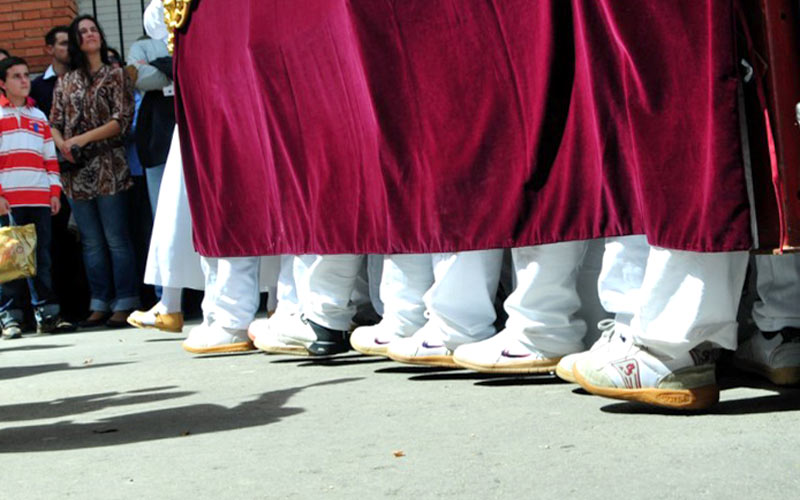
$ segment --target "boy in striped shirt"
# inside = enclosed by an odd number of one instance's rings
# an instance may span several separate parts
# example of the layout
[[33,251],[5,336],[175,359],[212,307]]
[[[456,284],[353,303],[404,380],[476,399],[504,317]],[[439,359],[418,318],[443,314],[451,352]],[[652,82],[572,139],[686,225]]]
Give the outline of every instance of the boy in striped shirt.
[[58,319],[60,307],[52,290],[50,245],[51,241],[51,216],[59,212],[61,184],[54,143],[46,117],[29,97],[30,81],[27,63],[17,56],[0,61],[0,86],[6,95],[0,95],[0,225],[6,226],[10,224],[9,214],[13,215],[13,223],[20,226],[33,223],[36,227],[37,239],[36,256],[37,273],[35,277],[0,284],[0,321],[3,338],[20,338],[26,283],[29,289],[39,333],[48,333],[70,327]]

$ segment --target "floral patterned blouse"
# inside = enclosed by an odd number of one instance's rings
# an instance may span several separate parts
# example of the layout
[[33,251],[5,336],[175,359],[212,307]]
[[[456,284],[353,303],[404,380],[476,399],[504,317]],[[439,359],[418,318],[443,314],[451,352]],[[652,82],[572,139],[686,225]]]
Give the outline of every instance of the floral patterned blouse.
[[122,70],[104,64],[90,79],[82,70],[72,70],[60,78],[55,88],[50,119],[52,127],[60,131],[65,140],[108,123],[112,119],[119,122],[122,132],[118,136],[88,144],[83,150],[89,159],[83,168],[61,174],[64,192],[72,199],[87,200],[106,195],[112,195],[130,188],[133,184],[126,160],[124,138],[130,129],[134,113],[134,99],[131,85]]

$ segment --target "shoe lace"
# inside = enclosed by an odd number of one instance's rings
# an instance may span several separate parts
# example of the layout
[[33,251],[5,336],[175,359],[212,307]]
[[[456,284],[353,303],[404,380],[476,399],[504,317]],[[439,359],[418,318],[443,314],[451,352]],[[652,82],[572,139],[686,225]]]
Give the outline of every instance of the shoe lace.
[[615,335],[616,331],[616,320],[612,318],[608,318],[602,320],[598,322],[597,327],[601,332],[601,338],[606,340],[610,340]]

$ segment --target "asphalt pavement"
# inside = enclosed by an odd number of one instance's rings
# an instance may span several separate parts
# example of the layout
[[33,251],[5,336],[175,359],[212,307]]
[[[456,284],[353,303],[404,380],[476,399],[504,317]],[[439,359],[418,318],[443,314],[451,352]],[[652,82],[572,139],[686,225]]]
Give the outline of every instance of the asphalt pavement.
[[722,401],[711,411],[687,415],[594,397],[552,377],[495,377],[458,370],[411,367],[354,353],[320,360],[253,353],[193,357],[180,348],[181,335],[125,329],[0,341],[0,499],[75,498],[361,498],[795,498],[800,494],[800,440],[797,436],[800,390],[782,390],[732,372],[721,373]]

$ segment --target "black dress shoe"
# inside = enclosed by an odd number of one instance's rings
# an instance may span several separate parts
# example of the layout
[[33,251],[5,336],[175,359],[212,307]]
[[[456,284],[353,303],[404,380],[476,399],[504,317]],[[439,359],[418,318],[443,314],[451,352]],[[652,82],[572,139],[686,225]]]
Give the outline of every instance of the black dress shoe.
[[129,327],[132,326],[128,324],[127,321],[117,321],[109,319],[109,320],[105,322],[105,326],[110,329],[116,329]]
[[111,315],[109,312],[109,314],[105,314],[101,316],[96,319],[87,319],[79,322],[79,328],[94,328],[104,326],[108,320]]
[[312,328],[316,335],[316,340],[306,348],[311,356],[329,356],[344,353],[351,349],[349,341],[349,332],[335,330],[325,327],[303,317],[303,320]]
[[105,326],[110,329],[126,328],[132,326],[127,322],[127,318],[130,313],[129,311],[122,320],[116,320],[112,319],[113,314],[109,317],[105,323]]

